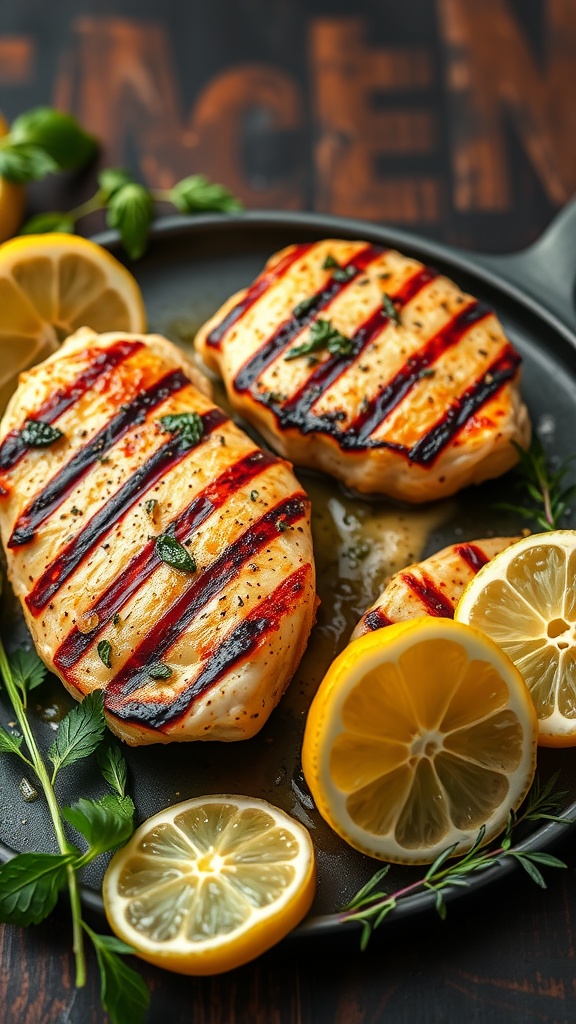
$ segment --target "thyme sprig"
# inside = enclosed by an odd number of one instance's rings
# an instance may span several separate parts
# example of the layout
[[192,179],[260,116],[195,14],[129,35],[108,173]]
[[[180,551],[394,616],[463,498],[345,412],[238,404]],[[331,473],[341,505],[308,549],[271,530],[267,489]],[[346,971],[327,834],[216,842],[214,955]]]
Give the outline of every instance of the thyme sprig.
[[567,483],[566,479],[576,455],[561,461],[555,469],[549,462],[545,449],[538,435],[534,433],[528,450],[524,450],[517,442],[512,442],[518,453],[520,461],[513,473],[515,490],[519,498],[518,502],[498,502],[495,507],[511,512],[536,525],[544,531],[552,531],[560,528],[563,520],[570,513],[570,503],[576,496],[576,483]]
[[566,823],[572,821],[560,815],[568,792],[556,790],[559,773],[555,773],[543,786],[536,777],[521,814],[510,813],[504,834],[498,845],[482,849],[486,826],[481,826],[473,846],[464,855],[447,863],[453,855],[458,844],[452,844],[441,853],[421,878],[391,893],[381,888],[381,884],[392,866],[388,863],[378,870],[343,909],[339,918],[341,922],[358,921],[362,926],[360,945],[362,950],[366,948],[373,932],[403,900],[420,892],[435,892],[435,909],[442,920],[446,917],[445,889],[469,886],[472,877],[511,858],[515,859],[537,885],[546,889],[546,882],[539,867],[567,868],[565,863],[548,853],[515,849],[512,844],[514,831],[521,822],[545,820]]

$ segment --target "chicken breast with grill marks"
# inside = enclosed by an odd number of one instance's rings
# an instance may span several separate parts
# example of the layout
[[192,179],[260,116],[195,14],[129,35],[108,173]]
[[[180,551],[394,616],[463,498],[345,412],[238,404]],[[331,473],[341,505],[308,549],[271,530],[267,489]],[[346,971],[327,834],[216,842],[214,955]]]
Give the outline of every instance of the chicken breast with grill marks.
[[233,407],[260,431],[270,445],[296,465],[326,471],[357,492],[381,494],[412,504],[451,496],[463,487],[501,475],[519,460],[513,443],[527,448],[531,431],[528,413],[520,394],[520,359],[493,312],[436,270],[397,252],[360,241],[330,240],[291,246],[274,255],[251,286],[231,297],[197,334],[195,347],[207,367],[222,376]]
[[258,732],[282,696],[306,647],[316,610],[315,579],[308,501],[289,463],[257,447],[210,398],[210,386],[174,345],[159,336],[97,335],[85,329],[68,339],[57,353],[22,376],[0,427],[0,527],[10,578],[40,656],[77,700],[94,689],[103,689],[109,728],[132,745],[178,740],[240,740]]
[[518,536],[489,538],[449,545],[422,561],[410,565],[394,574],[389,580],[378,598],[362,617],[353,631],[351,639],[394,623],[428,615],[453,618],[455,608],[465,588],[483,565],[517,540]]

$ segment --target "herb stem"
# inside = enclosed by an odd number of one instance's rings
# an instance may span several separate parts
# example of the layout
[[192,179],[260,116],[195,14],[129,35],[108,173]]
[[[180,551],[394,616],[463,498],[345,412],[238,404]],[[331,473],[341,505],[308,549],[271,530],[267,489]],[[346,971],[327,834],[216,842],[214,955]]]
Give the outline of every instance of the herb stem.
[[[70,852],[70,846],[65,834],[57,800],[52,783],[28,721],[20,695],[14,681],[4,646],[0,639],[0,672],[3,676],[7,692],[30,754],[32,766],[41,784],[47,802],[60,852],[65,854]],[[86,980],[86,965],[82,931],[81,908],[78,880],[74,866],[69,863],[66,867],[72,917],[73,935],[73,949],[75,957],[76,971],[75,983],[77,987],[84,987]]]
[[100,195],[100,191],[97,191],[92,197],[69,212],[70,218],[76,221],[90,214],[105,209]]

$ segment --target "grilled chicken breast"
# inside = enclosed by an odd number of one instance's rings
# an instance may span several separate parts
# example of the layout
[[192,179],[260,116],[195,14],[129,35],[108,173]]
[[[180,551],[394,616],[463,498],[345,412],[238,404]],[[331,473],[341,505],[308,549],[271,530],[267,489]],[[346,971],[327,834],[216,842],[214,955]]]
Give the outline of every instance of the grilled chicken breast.
[[483,539],[450,545],[420,562],[414,563],[394,574],[389,580],[378,598],[362,617],[353,631],[351,639],[391,624],[427,615],[452,618],[457,604],[465,587],[484,564],[519,538],[519,536]]
[[21,376],[0,428],[0,525],[11,583],[20,601],[38,653],[76,699],[97,688],[105,691],[105,710],[111,730],[132,745],[179,740],[236,740],[251,737],[261,728],[282,695],[305,649],[315,614],[315,580],[308,501],[287,462],[257,447],[211,400],[207,383],[176,347],[162,337],[94,333],[83,328],[47,360]]
[[300,466],[325,470],[357,492],[383,494],[412,504],[450,496],[463,487],[501,475],[518,460],[512,441],[527,447],[530,437],[529,415],[520,395],[520,360],[493,312],[433,269],[393,251],[359,241],[327,239],[313,244],[292,245],[273,256],[251,286],[231,297],[199,331],[195,345],[206,366],[222,376],[233,407],[260,431],[272,448]]

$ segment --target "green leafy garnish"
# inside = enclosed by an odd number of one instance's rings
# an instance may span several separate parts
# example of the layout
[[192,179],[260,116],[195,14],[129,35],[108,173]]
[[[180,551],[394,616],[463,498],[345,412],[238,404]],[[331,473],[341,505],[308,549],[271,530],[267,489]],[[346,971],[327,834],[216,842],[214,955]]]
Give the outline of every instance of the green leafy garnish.
[[27,420],[24,427],[20,432],[20,436],[23,442],[29,447],[45,447],[49,446],[64,436],[61,430],[49,424],[36,420]]
[[12,654],[10,661],[14,682],[19,689],[22,702],[25,708],[27,703],[27,695],[29,691],[41,685],[45,678],[47,671],[46,667],[35,651],[20,649]]
[[0,175],[10,181],[19,184],[24,184],[44,178],[47,174],[58,171],[58,166],[50,156],[40,148],[34,145],[9,143],[0,140]]
[[543,788],[536,777],[527,799],[525,809],[520,815],[510,814],[504,835],[497,846],[481,850],[486,828],[481,827],[472,848],[462,857],[451,859],[458,844],[451,845],[440,854],[422,877],[392,893],[387,893],[380,887],[390,868],[389,864],[383,865],[356,894],[340,914],[340,922],[357,921],[362,925],[360,945],[362,950],[366,948],[373,932],[403,900],[417,892],[435,892],[435,908],[441,919],[446,918],[446,905],[443,892],[448,888],[468,885],[470,878],[510,858],[514,858],[540,887],[546,888],[546,883],[538,865],[554,868],[567,868],[564,862],[546,852],[515,850],[512,844],[514,830],[520,822],[544,820],[568,823],[569,819],[561,816],[560,810],[567,793],[554,791],[560,773],[556,773]]
[[97,652],[100,659],[107,668],[111,668],[112,664],[112,645],[108,640],[102,639],[97,646]]
[[235,212],[242,209],[242,203],[223,185],[211,182],[204,175],[198,174],[186,178],[180,181],[164,194],[164,198],[173,205],[181,212],[186,214],[204,211]]
[[131,260],[139,260],[146,250],[150,227],[155,215],[153,199],[147,188],[135,182],[128,182],[113,192],[107,201],[107,223],[110,228],[116,228],[119,232],[122,243]]
[[296,319],[301,319],[314,308],[318,300],[317,295],[315,295],[301,301],[293,308],[292,313]]
[[164,533],[157,537],[155,544],[155,551],[159,558],[171,567],[187,573],[192,573],[196,572],[196,561],[190,552],[172,536],[168,533]]
[[339,268],[340,265],[333,255],[329,253],[325,258],[322,264],[322,269],[330,269]]
[[285,362],[314,352],[327,349],[333,356],[346,356],[352,353],[354,346],[352,339],[344,335],[333,326],[330,320],[318,319],[310,325],[308,340],[290,349],[284,357]]
[[401,319],[399,311],[391,297],[386,292],[382,292],[382,303],[384,311],[389,320],[397,325],[401,325]]
[[94,159],[98,151],[98,143],[96,139],[84,131],[72,115],[47,107],[39,107],[24,113],[15,119],[10,128],[8,148],[14,145],[31,145],[41,150],[51,159],[58,170],[66,170],[77,169],[85,166]]
[[[18,854],[0,868],[0,921],[22,926],[43,921],[54,910],[60,891],[68,889],[72,926],[77,988],[86,984],[86,966],[83,932],[87,934],[95,947],[101,976],[102,1003],[114,1024],[141,1024],[150,997],[141,976],[121,960],[120,956],[133,950],[114,938],[95,934],[82,919],[78,872],[93,860],[124,842],[131,835],[134,810],[133,800],[125,794],[126,768],[121,752],[111,745],[102,751],[99,759],[103,775],[113,789],[99,800],[79,799],[73,807],[61,808],[54,789],[54,781],[59,770],[91,755],[101,742],[104,731],[103,696],[99,691],[90,694],[63,719],[48,753],[54,771],[50,775],[27,716],[23,698],[30,689],[38,685],[44,668],[39,659],[28,652],[8,657],[0,640],[0,672],[21,732],[17,738],[0,729],[0,753],[16,754],[34,771],[45,796],[59,852]],[[64,828],[65,820],[84,837],[86,848],[83,853],[70,842]]]
[[172,674],[172,669],[167,665],[161,662],[158,662],[148,667],[147,671],[149,676],[154,679],[168,679]]
[[127,765],[122,753],[118,745],[109,742],[99,745],[97,752],[97,761],[104,779],[113,790],[121,797],[125,796],[127,780]]
[[519,465],[512,472],[512,484],[519,498],[519,502],[497,502],[494,507],[511,512],[535,524],[544,531],[551,531],[560,528],[563,520],[570,511],[570,503],[576,496],[576,483],[566,483],[566,479],[576,456],[570,456],[554,468],[550,467],[544,447],[538,435],[534,432],[528,451],[512,441],[520,460]]
[[204,432],[204,424],[200,415],[194,412],[183,412],[185,413],[170,414],[159,417],[164,431],[177,435],[183,447],[187,448],[195,446],[200,440]]

